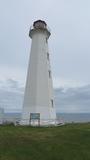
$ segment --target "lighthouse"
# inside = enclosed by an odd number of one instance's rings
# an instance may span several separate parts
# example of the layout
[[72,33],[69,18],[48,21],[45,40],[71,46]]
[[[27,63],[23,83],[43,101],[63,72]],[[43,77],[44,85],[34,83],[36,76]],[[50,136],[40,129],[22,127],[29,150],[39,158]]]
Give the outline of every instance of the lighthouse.
[[32,39],[31,46],[30,58],[28,66],[28,70],[27,74],[26,85],[25,89],[23,106],[22,117],[22,123],[26,125],[33,124],[45,125],[49,124],[48,125],[55,122],[56,116],[54,101],[53,93],[52,76],[50,62],[50,55],[48,47],[48,40],[51,34],[50,30],[47,25],[45,21],[39,20],[38,20],[34,22],[32,27],[30,29],[29,33],[29,37]]

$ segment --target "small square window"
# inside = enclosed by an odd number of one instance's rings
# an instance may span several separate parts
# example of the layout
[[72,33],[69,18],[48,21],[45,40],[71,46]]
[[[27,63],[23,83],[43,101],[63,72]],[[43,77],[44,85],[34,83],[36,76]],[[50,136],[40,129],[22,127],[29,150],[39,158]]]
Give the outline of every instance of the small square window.
[[51,99],[51,105],[53,108],[53,99]]
[[51,71],[49,69],[48,74],[49,72],[49,78],[51,78]]
[[49,61],[49,53],[47,51],[47,58]]
[[48,40],[46,37],[46,42],[47,44]]

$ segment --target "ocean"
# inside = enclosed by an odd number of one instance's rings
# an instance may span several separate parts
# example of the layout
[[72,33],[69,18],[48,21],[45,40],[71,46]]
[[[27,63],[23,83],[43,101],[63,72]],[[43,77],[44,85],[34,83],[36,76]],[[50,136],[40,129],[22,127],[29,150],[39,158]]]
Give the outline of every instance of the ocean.
[[80,123],[78,122],[82,123],[86,122],[90,122],[90,113],[57,113],[57,118],[59,118],[62,122],[69,123]]

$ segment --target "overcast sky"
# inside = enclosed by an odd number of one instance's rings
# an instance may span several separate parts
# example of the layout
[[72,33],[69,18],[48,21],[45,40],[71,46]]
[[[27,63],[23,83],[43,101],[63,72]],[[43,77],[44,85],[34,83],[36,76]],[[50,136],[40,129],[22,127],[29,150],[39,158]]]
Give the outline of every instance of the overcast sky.
[[30,27],[35,20],[40,19],[45,20],[48,25],[51,29],[51,36],[49,40],[49,46],[51,58],[51,62],[53,77],[54,88],[70,88],[74,87],[81,89],[80,87],[85,87],[89,86],[90,82],[90,24],[90,0],[44,0],[46,1],[41,0],[35,1],[37,0],[0,0],[0,75],[1,85],[3,81],[8,81],[8,79],[13,79],[11,80],[17,81],[22,84],[25,84],[27,70],[28,60],[30,52],[31,41],[28,35]]
[[54,86],[58,87],[60,85],[81,85],[90,83],[90,76],[89,72],[90,64],[90,11],[90,0],[74,0],[76,1],[70,0],[44,0],[46,1],[41,0],[35,1],[37,0],[14,0],[16,1],[8,0],[9,1],[4,0],[0,0],[0,78],[6,79],[11,78],[19,80],[24,82],[26,77],[26,73],[30,51],[30,47],[31,41],[28,36],[29,29],[33,22],[38,19],[42,19],[45,20],[51,29],[52,34],[50,38],[49,45],[51,57],[51,61],[54,81]]

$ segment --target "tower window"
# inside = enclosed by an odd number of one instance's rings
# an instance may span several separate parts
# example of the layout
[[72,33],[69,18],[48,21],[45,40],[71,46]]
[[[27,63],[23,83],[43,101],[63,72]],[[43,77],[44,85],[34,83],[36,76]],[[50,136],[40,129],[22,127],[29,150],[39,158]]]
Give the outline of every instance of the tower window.
[[49,69],[48,74],[49,72],[49,78],[51,78],[51,71]]
[[46,42],[47,44],[48,40],[46,37]]
[[51,99],[51,105],[53,108],[53,99]]
[[47,51],[47,58],[49,61],[49,53]]

